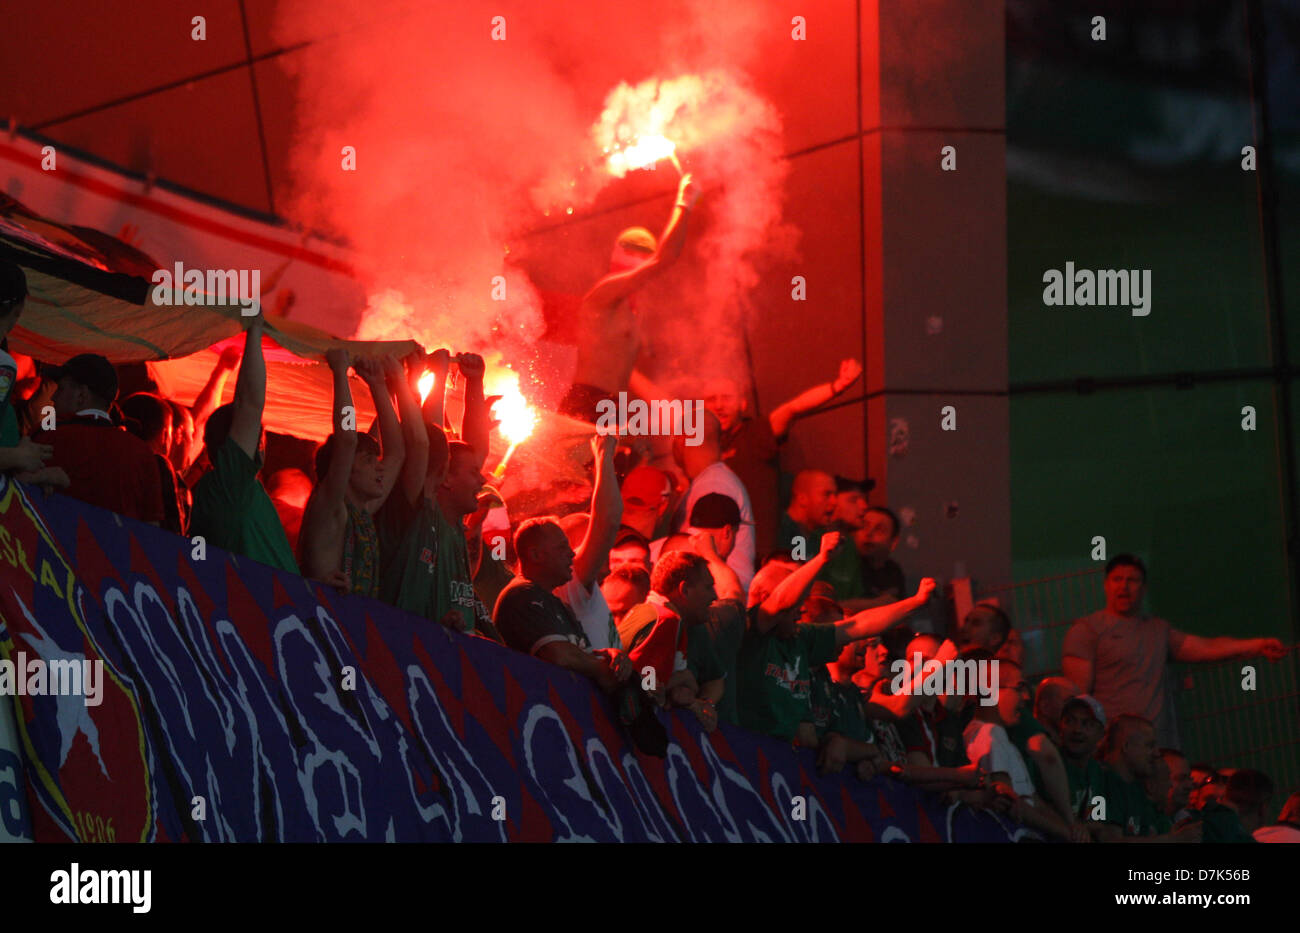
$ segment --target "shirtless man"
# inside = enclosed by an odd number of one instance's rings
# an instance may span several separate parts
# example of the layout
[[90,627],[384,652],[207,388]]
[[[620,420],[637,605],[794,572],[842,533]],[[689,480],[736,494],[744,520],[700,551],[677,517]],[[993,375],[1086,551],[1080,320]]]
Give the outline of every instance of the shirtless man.
[[638,227],[629,228],[618,236],[611,262],[610,273],[598,281],[583,300],[579,314],[579,341],[574,383],[561,402],[560,412],[594,423],[597,417],[596,404],[603,399],[616,399],[619,392],[630,390],[650,398],[654,393],[642,375],[634,369],[643,342],[633,294],[680,257],[686,234],[686,216],[699,196],[698,188],[688,173],[681,180],[674,210],[658,242],[648,230]]
[[377,533],[373,517],[401,475],[407,447],[389,393],[396,390],[405,424],[420,425],[419,403],[407,383],[401,363],[394,359],[358,360],[355,368],[370,388],[386,452],[381,463],[379,446],[372,436],[355,431],[355,416],[348,379],[349,358],[346,350],[332,348],[326,355],[334,377],[334,432],[317,453],[317,484],[304,510],[299,541],[299,560],[305,576],[337,583],[349,592],[374,597],[378,595],[380,569]]

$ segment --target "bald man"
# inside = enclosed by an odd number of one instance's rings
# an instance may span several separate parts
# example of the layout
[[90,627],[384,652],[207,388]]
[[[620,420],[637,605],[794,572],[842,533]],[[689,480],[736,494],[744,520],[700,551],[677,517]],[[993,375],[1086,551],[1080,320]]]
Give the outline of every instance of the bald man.
[[560,412],[594,423],[597,417],[597,403],[605,399],[617,400],[619,392],[628,390],[650,399],[656,394],[635,367],[641,348],[641,323],[633,294],[677,260],[684,246],[687,216],[698,197],[698,189],[689,174],[682,178],[673,212],[658,242],[644,227],[628,228],[617,238],[609,271],[584,297],[579,313],[577,361],[573,384],[560,404]]
[[1141,840],[1156,842],[1201,842],[1202,828],[1199,824],[1186,825],[1165,835],[1159,834],[1159,813],[1155,805],[1146,795],[1144,783],[1152,774],[1160,757],[1156,744],[1156,733],[1150,722],[1135,715],[1123,714],[1110,721],[1098,755],[1104,763],[1101,794],[1107,807],[1096,837],[1103,842],[1127,842]]
[[742,588],[747,592],[755,573],[756,542],[754,516],[747,490],[737,475],[721,460],[721,429],[719,419],[710,412],[704,411],[702,439],[698,447],[687,444],[684,435],[674,438],[673,453],[678,464],[690,480],[690,485],[673,518],[673,531],[683,530],[696,503],[703,496],[714,493],[723,495],[733,500],[739,509],[741,521],[733,549],[726,559],[726,563],[739,577]]
[[801,552],[795,555],[797,559],[808,559],[819,551],[821,537],[830,527],[834,518],[837,502],[837,488],[833,476],[818,470],[804,470],[795,475],[790,504],[781,518],[778,534],[778,547],[782,549],[795,548]]

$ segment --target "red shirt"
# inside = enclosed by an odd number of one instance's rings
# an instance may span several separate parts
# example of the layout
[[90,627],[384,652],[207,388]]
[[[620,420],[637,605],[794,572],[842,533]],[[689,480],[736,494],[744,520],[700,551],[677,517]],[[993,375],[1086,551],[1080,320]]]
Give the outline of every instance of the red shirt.
[[38,433],[33,441],[52,445],[54,452],[49,465],[63,467],[72,484],[63,493],[87,503],[146,522],[162,522],[164,516],[161,480],[155,455],[146,443],[108,421],[95,416],[79,416],[59,421],[55,429]]

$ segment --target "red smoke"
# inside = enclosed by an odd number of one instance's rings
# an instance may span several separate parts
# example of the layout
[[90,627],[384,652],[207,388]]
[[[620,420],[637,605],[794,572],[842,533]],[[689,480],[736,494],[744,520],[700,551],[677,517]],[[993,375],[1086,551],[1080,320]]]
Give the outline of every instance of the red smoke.
[[[356,249],[371,300],[358,334],[368,338],[413,337],[427,346],[482,351],[495,346],[519,360],[543,330],[540,301],[525,269],[513,263],[506,247],[523,232],[554,222],[571,205],[577,215],[615,181],[604,167],[597,129],[607,105],[620,106],[649,92],[673,106],[665,131],[704,190],[684,259],[651,295],[659,344],[680,371],[739,365],[737,328],[759,261],[790,249],[794,237],[781,221],[781,196],[787,169],[781,155],[781,117],[750,85],[756,29],[773,28],[744,0],[631,4],[489,3],[423,4],[400,0],[282,0],[278,10],[277,40],[312,45],[280,58],[297,80],[298,101],[289,214],[296,220],[343,237]],[[595,268],[592,256],[572,256],[557,245],[545,257],[547,264],[577,271]],[[667,211],[657,206],[642,221],[658,234]],[[356,148],[356,172],[342,170],[344,146]],[[493,276],[504,276],[506,301],[493,300]],[[677,174],[666,161],[657,168],[665,189]],[[493,41],[493,17],[504,16],[505,41]]]

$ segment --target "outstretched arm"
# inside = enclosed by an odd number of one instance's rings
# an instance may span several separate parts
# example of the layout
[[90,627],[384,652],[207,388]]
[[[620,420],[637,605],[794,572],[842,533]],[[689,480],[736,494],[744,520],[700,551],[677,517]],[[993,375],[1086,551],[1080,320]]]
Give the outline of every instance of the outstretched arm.
[[858,379],[862,372],[862,365],[855,359],[847,359],[841,362],[838,376],[833,380],[808,389],[777,407],[769,415],[769,422],[774,437],[781,438],[788,432],[791,422],[796,418],[824,404],[845,391]]
[[866,610],[835,624],[837,645],[842,646],[851,642],[880,634],[904,619],[909,614],[925,605],[935,588],[935,580],[927,577],[920,581],[917,592],[910,598],[897,601],[888,605]]
[[679,257],[685,242],[687,215],[700,195],[691,175],[687,174],[681,180],[675,205],[669,220],[660,238],[658,247],[649,259],[634,269],[608,275],[600,280],[584,298],[584,302],[601,307],[609,307],[624,299],[673,263]]
[[761,604],[756,623],[757,631],[764,633],[776,624],[780,613],[792,609],[803,601],[815,580],[836,548],[840,545],[842,538],[839,532],[827,532],[822,536],[819,553],[797,569],[776,586],[766,600]]
[[1239,639],[1228,637],[1207,638],[1186,634],[1181,644],[1172,654],[1176,661],[1196,663],[1209,662],[1262,655],[1274,662],[1285,655],[1286,649],[1280,640],[1273,638]]
[[592,448],[595,459],[595,483],[587,532],[575,555],[573,567],[574,575],[588,591],[593,586],[615,540],[622,517],[623,504],[617,483],[614,459],[618,438],[613,435],[595,435],[592,440]]
[[261,421],[265,403],[266,369],[262,346],[263,319],[260,314],[253,318],[246,333],[245,344],[233,399],[233,414],[230,436],[251,460],[255,458],[261,435]]
[[[923,684],[926,674],[926,665],[922,664],[919,668],[912,668],[911,684],[894,693],[889,692],[884,688],[889,679],[882,679],[876,683],[871,696],[866,704],[872,718],[901,720],[910,714],[919,704],[924,695]],[[942,664],[957,657],[958,653],[956,646],[951,640],[945,640],[940,646],[932,660]],[[902,667],[899,661],[895,661],[895,676],[908,669]],[[913,658],[904,659],[910,667]]]

